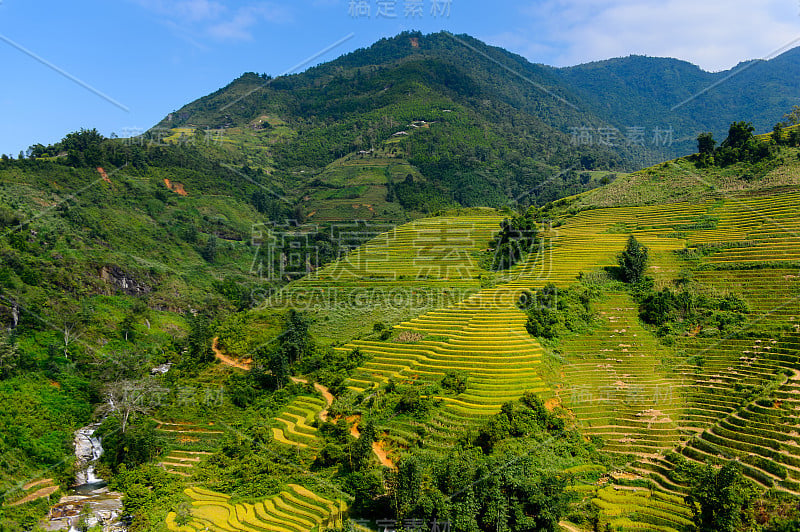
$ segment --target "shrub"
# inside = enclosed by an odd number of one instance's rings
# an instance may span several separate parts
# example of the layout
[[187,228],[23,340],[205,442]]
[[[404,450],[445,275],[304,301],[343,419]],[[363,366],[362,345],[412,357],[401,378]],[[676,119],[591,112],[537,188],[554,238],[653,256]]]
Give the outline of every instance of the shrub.
[[628,240],[626,247],[618,257],[618,261],[619,265],[622,270],[623,279],[629,283],[638,283],[644,276],[649,259],[648,254],[648,248],[640,244],[632,234]]

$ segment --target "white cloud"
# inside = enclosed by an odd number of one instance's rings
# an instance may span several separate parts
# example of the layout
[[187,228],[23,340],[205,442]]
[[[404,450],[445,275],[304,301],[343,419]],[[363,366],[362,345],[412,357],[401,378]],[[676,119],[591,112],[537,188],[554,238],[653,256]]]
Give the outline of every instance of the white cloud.
[[212,0],[133,0],[134,2],[160,16],[168,26],[185,38],[190,34],[195,39],[209,38],[219,41],[249,40],[253,38],[252,31],[257,25],[265,22],[278,23],[290,20],[291,16],[288,9],[269,2],[256,2],[242,7],[230,8],[222,3]]
[[685,59],[711,71],[727,69],[744,60],[769,56],[800,36],[800,4],[784,0],[533,0],[531,4],[521,10],[523,22],[511,30],[485,38],[490,43],[509,48],[535,62],[544,62],[560,66],[635,54]]
[[281,22],[289,19],[289,13],[284,8],[271,4],[263,4],[241,8],[234,13],[232,17],[219,23],[213,25],[208,28],[209,35],[220,40],[251,40],[253,37],[251,31],[253,27],[264,22]]

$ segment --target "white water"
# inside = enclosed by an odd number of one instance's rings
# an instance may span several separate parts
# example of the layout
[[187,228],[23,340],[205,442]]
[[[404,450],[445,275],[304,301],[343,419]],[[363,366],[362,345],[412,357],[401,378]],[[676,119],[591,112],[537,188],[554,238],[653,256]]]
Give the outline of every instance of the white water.
[[93,435],[100,424],[96,423],[82,428],[75,432],[74,444],[76,457],[79,465],[75,480],[75,487],[52,508],[47,522],[43,524],[43,528],[50,531],[63,530],[70,532],[78,532],[77,525],[83,508],[88,507],[89,511],[86,521],[89,526],[102,525],[103,532],[126,532],[126,527],[119,519],[122,510],[121,493],[109,492],[103,480],[96,475],[95,466],[103,451],[101,440]]
[[93,435],[100,424],[94,424],[79,429],[75,434],[75,453],[81,467],[76,474],[76,484],[78,487],[90,484],[92,485],[101,483],[104,480],[96,476],[95,471],[95,463],[100,457],[103,451],[102,444],[100,440]]

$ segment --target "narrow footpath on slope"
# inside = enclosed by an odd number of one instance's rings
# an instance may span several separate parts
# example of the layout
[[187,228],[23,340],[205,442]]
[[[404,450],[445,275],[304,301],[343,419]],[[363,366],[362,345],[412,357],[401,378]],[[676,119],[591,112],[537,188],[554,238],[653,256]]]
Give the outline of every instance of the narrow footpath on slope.
[[[227,365],[245,370],[251,370],[250,364],[245,361],[238,361],[224,354],[218,347],[218,337],[214,337],[212,341],[212,349],[217,359]],[[314,383],[313,386],[323,397],[327,404],[326,408],[319,414],[320,419],[324,422],[328,420],[328,415],[329,409],[335,398],[328,388],[319,383]],[[377,441],[372,443],[372,449],[381,464],[385,467],[395,469],[395,464],[388,456],[382,441]],[[361,437],[357,427],[360,417],[355,420],[350,429],[350,434],[357,438]],[[302,378],[291,376],[289,379],[296,383],[308,384],[307,380]]]
[[[385,467],[392,469],[396,469],[394,462],[389,458],[386,451],[383,447],[383,442],[379,440],[372,443],[372,450],[381,464]],[[352,423],[350,430],[351,435],[356,438],[360,438],[361,435],[357,425],[360,423],[360,416],[352,416],[346,420]]]
[[249,362],[243,361],[238,361],[224,354],[218,347],[218,341],[219,337],[214,337],[212,341],[212,350],[214,353],[215,357],[225,364],[234,367],[245,370],[250,370],[251,366]]

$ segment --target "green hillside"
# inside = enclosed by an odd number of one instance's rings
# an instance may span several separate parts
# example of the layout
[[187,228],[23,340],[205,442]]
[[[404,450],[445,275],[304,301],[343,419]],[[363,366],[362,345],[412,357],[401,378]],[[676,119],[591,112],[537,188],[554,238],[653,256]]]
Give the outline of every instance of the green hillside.
[[[759,137],[748,122],[733,122],[724,141],[694,137],[699,153],[636,169],[637,151],[571,145],[569,127],[576,122],[602,128],[607,119],[562,104],[582,97],[559,73],[467,37],[405,33],[298,75],[273,79],[251,73],[175,112],[140,138],[107,138],[83,129],[50,146],[35,145],[27,158],[0,160],[0,408],[0,530],[34,530],[61,495],[69,494],[79,466],[73,455],[74,431],[97,421],[104,451],[95,469],[122,498],[130,532],[387,530],[404,529],[592,531],[797,530],[800,522],[800,283],[800,147],[796,125]],[[569,77],[596,70],[626,80],[624,61],[575,68]],[[662,62],[627,61],[652,76],[636,90],[651,90]],[[531,77],[521,82],[493,61],[508,61]],[[686,65],[674,66],[680,76],[712,79]],[[463,60],[464,43],[479,51],[477,63]],[[676,88],[667,85],[656,99],[662,107]]]

